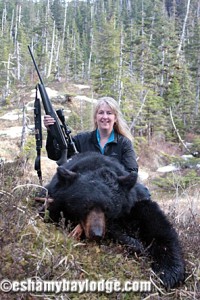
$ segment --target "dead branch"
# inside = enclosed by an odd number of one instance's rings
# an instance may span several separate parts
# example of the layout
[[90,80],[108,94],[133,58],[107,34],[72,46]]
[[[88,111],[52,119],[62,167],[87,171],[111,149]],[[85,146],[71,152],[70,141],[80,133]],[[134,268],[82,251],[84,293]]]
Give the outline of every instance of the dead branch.
[[172,113],[172,110],[170,106],[170,115],[172,123],[172,124],[177,135],[180,141],[186,150],[191,154],[191,151],[190,150],[184,142],[179,133],[179,130],[177,129],[175,124],[174,121]]
[[136,116],[132,122],[129,128],[129,129],[131,132],[134,127],[138,118],[142,111],[145,104],[146,99],[148,92],[149,91],[147,91],[144,96],[142,100],[142,103],[138,112]]

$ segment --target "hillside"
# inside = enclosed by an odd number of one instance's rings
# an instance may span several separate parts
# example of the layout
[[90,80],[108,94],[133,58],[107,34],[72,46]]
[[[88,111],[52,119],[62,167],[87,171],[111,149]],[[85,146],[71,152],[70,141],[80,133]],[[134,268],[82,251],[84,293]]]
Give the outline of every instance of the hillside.
[[[196,174],[190,179],[193,169],[185,167],[177,172],[167,173],[159,173],[157,169],[178,160],[182,152],[179,145],[167,143],[163,144],[153,142],[148,146],[142,143],[137,145],[138,161],[140,168],[141,179],[151,190],[152,198],[160,204],[177,230],[181,241],[186,262],[187,275],[185,284],[178,288],[170,291],[165,291],[151,270],[148,258],[142,256],[138,257],[134,254],[130,255],[126,249],[109,241],[103,241],[101,245],[84,241],[79,242],[68,237],[69,229],[65,229],[62,225],[58,228],[49,223],[44,223],[38,213],[38,205],[34,200],[35,193],[41,190],[34,167],[35,151],[35,140],[31,130],[33,123],[32,94],[26,91],[21,91],[20,101],[17,108],[14,100],[0,111],[0,118],[8,113],[10,119],[0,119],[0,132],[1,140],[0,151],[1,155],[0,194],[0,229],[1,233],[0,242],[1,249],[0,256],[0,267],[1,271],[0,280],[7,278],[11,280],[23,280],[27,278],[46,280],[85,280],[117,279],[123,282],[127,280],[150,280],[152,289],[148,292],[105,292],[91,292],[79,294],[75,292],[51,293],[1,293],[1,299],[91,299],[118,299],[154,299],[199,299],[199,278],[200,274],[199,251],[200,238],[199,231],[200,227],[199,184]],[[58,101],[57,95],[51,96],[55,107],[64,107],[68,121],[75,131],[79,129],[76,123],[81,122],[79,111],[91,106],[90,100],[92,93],[89,88],[83,89],[84,86],[68,85],[63,89],[59,86],[54,85],[51,90],[57,90],[64,96]],[[43,131],[42,168],[44,185],[51,178],[57,167],[56,163],[47,159],[45,149],[45,131]],[[20,149],[23,102],[26,106],[26,120],[29,122],[24,147]],[[73,112],[73,118],[68,114]],[[89,122],[85,126],[89,127]],[[85,96],[81,98],[76,96]]]

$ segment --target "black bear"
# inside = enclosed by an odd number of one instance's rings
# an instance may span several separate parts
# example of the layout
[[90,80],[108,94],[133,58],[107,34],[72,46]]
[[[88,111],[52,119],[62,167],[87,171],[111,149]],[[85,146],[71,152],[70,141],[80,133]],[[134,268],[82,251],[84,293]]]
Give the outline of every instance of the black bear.
[[129,247],[131,251],[138,252],[145,251],[149,253],[153,261],[152,268],[160,277],[166,289],[174,287],[184,280],[184,262],[181,249],[176,231],[170,223],[156,202],[152,201],[147,188],[137,182],[137,173],[128,173],[121,164],[114,159],[95,153],[89,152],[76,155],[70,160],[57,168],[57,172],[47,186],[49,195],[54,200],[48,207],[50,219],[58,223],[62,214],[65,218],[65,220],[80,223],[84,231],[86,238],[99,240],[100,238],[109,237]]

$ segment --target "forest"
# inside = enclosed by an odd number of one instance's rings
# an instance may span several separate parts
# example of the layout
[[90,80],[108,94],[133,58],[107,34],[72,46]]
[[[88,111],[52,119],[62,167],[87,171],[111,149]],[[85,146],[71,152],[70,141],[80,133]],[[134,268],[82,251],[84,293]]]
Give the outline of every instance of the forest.
[[1,47],[0,52],[0,101],[1,105],[9,104],[16,90],[31,86],[37,79],[28,51],[27,44],[31,47],[46,84],[55,81],[90,83],[94,94],[112,96],[118,101],[129,124],[133,136],[144,138],[148,143],[153,139],[160,141],[177,141],[177,136],[170,117],[170,109],[173,116],[173,120],[182,138],[195,144],[195,149],[199,147],[199,134],[200,56],[200,2],[196,0],[92,0],[83,1],[45,0],[7,0],[0,2],[1,29],[0,38]]
[[[200,189],[200,40],[200,0],[0,0],[0,198],[0,298],[4,300],[74,299],[107,300],[193,300],[200,299],[199,276],[200,272],[199,249],[200,237],[199,233],[200,219],[199,209]],[[55,97],[49,95],[54,109],[64,107],[67,122],[72,130],[72,135],[80,131],[92,129],[92,117],[93,101],[102,96],[111,96],[117,100],[128,124],[132,135],[139,165],[139,180],[149,188],[152,199],[158,203],[177,232],[182,246],[186,272],[185,280],[180,286],[167,291],[151,268],[146,254],[139,256],[113,241],[103,241],[101,245],[83,240],[78,241],[69,236],[71,227],[64,227],[64,217],[58,226],[45,222],[47,210],[43,219],[40,214],[41,204],[35,200],[38,193],[45,190],[44,184],[54,175],[57,168],[56,161],[48,160],[45,145],[41,151],[42,180],[39,181],[34,168],[36,151],[33,103],[35,98],[35,89],[39,79],[29,52],[29,45],[47,89],[57,93]],[[92,292],[78,293],[73,292],[51,293],[42,290],[38,293],[30,292],[15,292],[3,291],[3,281],[7,278],[12,281],[30,279],[34,281],[77,280],[92,280],[111,279],[136,281],[149,280],[152,291],[134,292],[114,292],[109,294]],[[169,171],[157,171],[166,167],[174,167]],[[46,129],[43,128],[43,143],[46,138]],[[43,206],[48,207],[48,194]],[[80,101],[79,96],[85,99]]]

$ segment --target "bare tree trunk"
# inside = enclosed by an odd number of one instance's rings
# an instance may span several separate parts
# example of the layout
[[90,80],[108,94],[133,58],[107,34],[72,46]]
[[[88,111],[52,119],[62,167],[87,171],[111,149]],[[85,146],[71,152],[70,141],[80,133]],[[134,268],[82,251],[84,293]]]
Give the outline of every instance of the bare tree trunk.
[[[50,25],[49,22],[49,17],[50,5],[49,0],[47,0],[46,14],[45,17],[45,27],[44,27],[42,35],[43,35],[42,41],[43,41],[42,47],[42,51],[44,54],[45,58],[47,57],[47,59],[49,58],[48,55],[48,48],[49,44],[48,37],[48,29]],[[48,71],[47,60],[46,61],[45,59],[44,69],[44,75],[47,76]]]
[[63,27],[62,40],[61,45],[61,49],[63,49],[64,45],[65,34],[66,30],[66,25],[67,11],[68,4],[66,1],[65,5],[64,20]]
[[20,27],[21,21],[21,5],[19,5],[18,10],[18,24]]
[[55,37],[55,22],[54,20],[53,29],[53,34],[52,39],[51,52],[49,66],[47,75],[47,79],[50,75],[51,73],[52,64],[53,56],[54,45]]
[[142,26],[141,30],[142,40],[141,46],[142,48],[141,55],[141,59],[140,74],[141,81],[142,87],[144,84],[144,43],[143,39],[144,33],[144,13],[143,0],[142,1]]
[[[67,49],[68,52],[67,51],[66,56],[65,60],[66,58],[65,69],[65,73],[66,79],[65,77],[66,82],[68,81],[68,77],[70,77],[70,58],[69,54],[67,53],[69,53],[69,49]],[[69,32],[69,28],[68,26],[66,36],[68,37],[70,36]]]
[[161,46],[162,52],[162,60],[161,65],[162,67],[160,81],[160,94],[161,98],[163,96],[164,88],[163,86],[164,82],[164,73],[165,57],[165,53],[164,40]]
[[183,25],[182,32],[179,45],[177,51],[177,57],[179,57],[182,47],[184,42],[185,36],[186,25],[188,17],[190,6],[190,0],[188,0],[187,5],[186,13]]
[[151,138],[152,134],[152,125],[151,127],[152,123],[149,119],[148,123],[147,128],[148,142],[148,145],[150,145]]
[[20,147],[22,151],[24,148],[25,143],[26,139],[26,126],[27,128],[26,116],[25,105],[23,102],[23,112],[22,125],[22,129],[21,142]]
[[197,75],[196,84],[196,90],[195,105],[195,113],[194,111],[195,116],[198,116],[199,112],[199,105],[200,89],[200,56],[199,54],[198,65]]
[[18,30],[20,26],[21,20],[21,4],[19,4],[17,3],[16,7],[16,11],[15,26],[14,40],[15,48],[15,54],[17,51],[17,40]]
[[6,18],[7,16],[6,3],[2,13],[2,23],[1,21],[2,25],[2,35],[1,33],[2,37],[4,33],[4,28],[6,27],[6,23],[7,19]]
[[18,29],[18,24],[17,20],[18,10],[18,4],[16,7],[16,15],[15,22],[15,26],[14,31],[15,29],[14,34],[14,44],[16,44]]
[[[200,52],[198,52],[197,70],[196,79],[196,91],[195,104],[195,108],[194,115],[197,117],[199,113],[199,104],[200,98],[199,100],[200,94]],[[200,26],[200,3],[198,0],[197,14],[198,26]]]
[[[143,0],[142,1],[142,22],[141,33],[142,37],[141,50],[141,57],[140,62],[141,60],[140,69],[140,76],[142,88],[144,85],[144,76],[145,78],[144,71],[144,48],[145,50],[144,37],[143,39],[144,35],[144,5]],[[145,98],[143,87],[140,94],[140,99],[141,103],[143,103],[143,99]]]
[[55,79],[59,80],[60,74],[59,69],[60,71],[59,61],[59,57],[60,49],[61,41],[58,41],[58,45],[55,59],[55,70],[56,74],[55,75]]
[[149,46],[151,46],[152,42],[154,29],[155,17],[155,11],[154,14],[152,18],[151,26],[151,30],[149,42]]
[[77,76],[77,46],[76,33],[74,29],[73,32],[73,42],[74,56],[73,61],[74,75],[74,79],[76,82]]
[[123,57],[123,51],[122,53],[123,45],[123,27],[121,23],[121,31],[120,46],[120,53],[119,68],[118,86],[118,94],[119,94],[118,99],[119,107],[121,103],[122,93],[122,73]]
[[93,28],[91,28],[90,35],[91,36],[90,39],[91,40],[90,47],[90,52],[88,64],[88,79],[90,79],[91,73],[91,64],[93,49],[94,37],[93,32]]
[[10,39],[12,39],[14,35],[14,31],[13,33],[14,29],[14,25],[13,27],[14,21],[14,8],[12,11],[12,15],[10,29]]
[[17,63],[17,79],[20,80],[21,75],[21,71],[20,56],[20,47],[18,41],[16,43],[16,49]]
[[[131,46],[130,53],[130,67],[129,68],[132,75],[133,72],[133,50]],[[130,40],[132,46],[133,36],[133,20],[131,17],[131,27],[130,32],[131,30],[131,35]]]
[[[90,32],[90,51],[88,63],[88,72],[87,76],[89,80],[91,76],[91,64],[93,51],[94,39],[93,27],[91,27]],[[91,12],[91,24],[93,24],[94,14],[94,6],[92,6],[91,9],[90,14]]]
[[7,93],[9,93],[10,87],[10,70],[11,58],[11,54],[9,54],[7,65],[7,72],[6,85],[6,89]]

